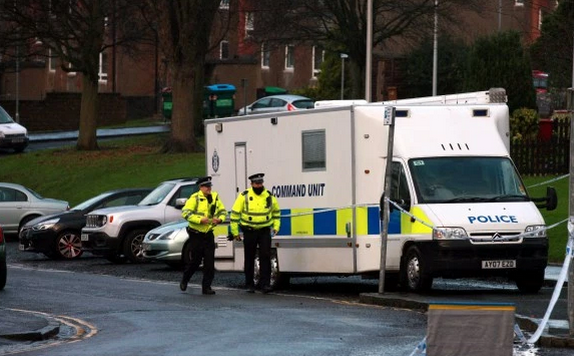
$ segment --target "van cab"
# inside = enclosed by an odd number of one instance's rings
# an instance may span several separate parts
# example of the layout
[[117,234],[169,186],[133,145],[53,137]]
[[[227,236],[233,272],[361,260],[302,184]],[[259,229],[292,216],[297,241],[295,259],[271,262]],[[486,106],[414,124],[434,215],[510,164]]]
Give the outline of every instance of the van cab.
[[0,106],[0,148],[5,148],[12,149],[18,153],[23,151],[28,146],[29,140],[27,129],[21,125],[15,122],[9,114]]

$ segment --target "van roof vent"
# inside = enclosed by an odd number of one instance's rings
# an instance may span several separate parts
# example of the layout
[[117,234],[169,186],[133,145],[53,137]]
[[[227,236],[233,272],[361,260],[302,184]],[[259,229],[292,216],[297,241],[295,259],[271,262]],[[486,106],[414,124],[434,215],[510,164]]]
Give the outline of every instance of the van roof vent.
[[488,109],[473,109],[473,117],[487,117],[489,116],[489,112]]
[[445,144],[441,144],[443,151],[469,151],[470,149],[467,143],[447,143]]

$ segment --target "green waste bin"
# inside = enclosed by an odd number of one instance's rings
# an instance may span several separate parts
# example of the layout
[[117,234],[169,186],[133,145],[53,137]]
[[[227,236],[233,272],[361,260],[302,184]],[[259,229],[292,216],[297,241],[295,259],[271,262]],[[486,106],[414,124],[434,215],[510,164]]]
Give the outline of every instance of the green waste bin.
[[172,95],[171,88],[167,87],[167,88],[162,89],[162,98],[163,102],[162,111],[163,115],[166,120],[171,120],[172,110]]
[[203,118],[210,118],[232,116],[235,110],[235,99],[236,87],[230,84],[215,84],[213,85],[205,86],[204,90],[203,113]]
[[271,86],[265,86],[267,87],[259,88],[257,90],[257,99],[259,99],[266,96],[288,94],[288,90],[283,88]]

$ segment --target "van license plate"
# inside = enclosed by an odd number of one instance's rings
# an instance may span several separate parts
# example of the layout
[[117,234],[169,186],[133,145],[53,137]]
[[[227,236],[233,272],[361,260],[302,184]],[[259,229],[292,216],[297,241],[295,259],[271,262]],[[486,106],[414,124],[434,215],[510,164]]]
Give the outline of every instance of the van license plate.
[[484,260],[486,261],[482,261],[482,269],[503,269],[516,268],[516,261],[514,260]]
[[89,235],[87,234],[81,234],[81,241],[89,241]]

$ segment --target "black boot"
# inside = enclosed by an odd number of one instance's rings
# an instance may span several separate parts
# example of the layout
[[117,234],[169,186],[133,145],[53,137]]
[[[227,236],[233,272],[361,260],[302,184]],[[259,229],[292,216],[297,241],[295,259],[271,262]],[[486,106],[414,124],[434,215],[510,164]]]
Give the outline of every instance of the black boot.
[[179,286],[181,290],[182,291],[186,291],[187,287],[187,285],[188,283],[182,280],[179,285]]
[[210,288],[205,288],[202,290],[202,294],[207,295],[213,295],[217,293],[209,287]]

